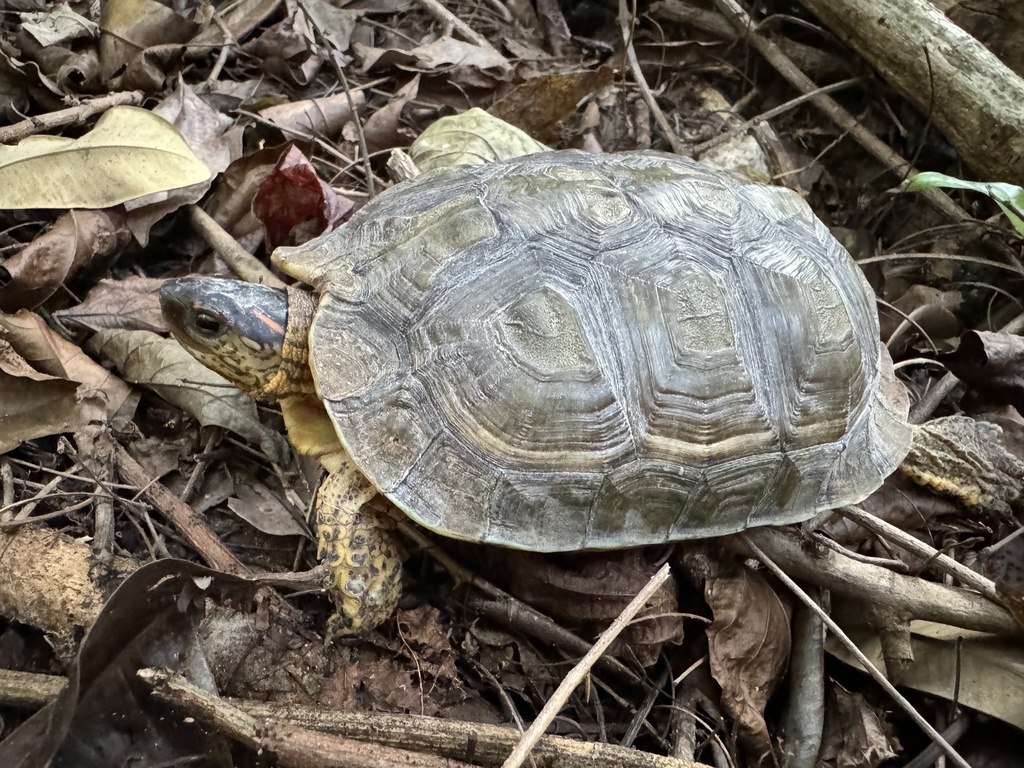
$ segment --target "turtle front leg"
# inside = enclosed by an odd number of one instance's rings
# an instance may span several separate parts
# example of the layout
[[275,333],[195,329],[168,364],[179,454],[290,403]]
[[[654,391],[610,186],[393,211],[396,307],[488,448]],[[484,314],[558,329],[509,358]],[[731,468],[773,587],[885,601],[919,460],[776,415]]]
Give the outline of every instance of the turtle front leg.
[[334,637],[355,634],[383,623],[393,613],[401,594],[402,550],[393,521],[387,515],[370,508],[367,504],[378,492],[350,461],[344,460],[330,473],[319,489],[316,505],[316,528],[318,540],[318,560],[328,566],[326,589],[334,603],[336,612],[329,620],[327,640],[331,641]]

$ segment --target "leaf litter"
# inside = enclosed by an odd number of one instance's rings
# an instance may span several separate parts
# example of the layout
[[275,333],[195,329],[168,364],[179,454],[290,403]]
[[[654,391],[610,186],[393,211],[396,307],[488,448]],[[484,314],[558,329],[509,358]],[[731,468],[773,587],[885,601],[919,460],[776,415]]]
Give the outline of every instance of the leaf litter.
[[[634,21],[631,40],[664,124],[626,66],[614,12],[550,2],[451,4],[443,19],[432,3],[243,3],[227,8],[113,0],[96,19],[78,5],[12,19],[4,31],[0,79],[23,113],[43,116],[71,103],[68,119],[50,124],[43,143],[62,152],[38,152],[40,127],[26,128],[0,160],[8,200],[0,275],[0,472],[4,501],[0,532],[24,548],[24,559],[3,561],[11,583],[26,583],[28,563],[51,584],[0,599],[0,637],[42,643],[24,628],[40,630],[59,651],[49,664],[23,669],[67,675],[66,693],[32,717],[26,710],[8,721],[0,751],[5,765],[93,765],[99,749],[110,761],[167,761],[202,754],[208,764],[227,764],[225,737],[180,726],[133,676],[143,666],[166,666],[225,697],[366,711],[383,710],[494,723],[533,719],[580,650],[557,631],[568,628],[592,643],[667,556],[678,574],[612,649],[621,666],[602,662],[568,704],[555,728],[584,741],[632,745],[638,761],[653,753],[743,765],[778,765],[789,678],[789,594],[727,548],[542,558],[437,540],[412,547],[408,593],[395,619],[369,638],[322,647],[325,608],[311,576],[271,592],[166,556],[198,557],[157,509],[110,471],[88,480],[72,452],[59,450],[62,434],[100,457],[105,439],[126,447],[158,482],[199,507],[242,560],[274,572],[307,571],[312,548],[294,514],[307,505],[317,474],[290,460],[275,415],[257,407],[166,341],[153,290],[169,274],[226,274],[224,249],[191,230],[188,206],[198,202],[231,239],[262,260],[277,243],[299,243],[335,226],[388,181],[385,160],[439,118],[481,106],[553,147],[668,149],[665,125],[694,147],[746,126],[759,140],[713,148],[739,174],[765,182],[766,168],[809,197],[819,215],[838,228],[872,221],[870,237],[891,249],[940,254],[933,259],[872,258],[866,269],[883,303],[883,333],[914,396],[924,396],[947,369],[961,381],[936,414],[966,419],[937,443],[922,442],[918,457],[864,504],[877,515],[969,563],[981,560],[1009,609],[1022,616],[1019,525],[1022,442],[1017,332],[1002,330],[1019,312],[1015,286],[989,264],[1019,256],[1011,228],[992,223],[999,206],[976,196],[964,203],[985,228],[941,225],[918,197],[889,195],[885,173],[817,114],[795,106],[756,126],[745,122],[793,96],[770,72],[744,77],[750,59],[722,18],[665,0]],[[959,718],[978,730],[977,711],[1019,728],[1020,648],[998,636],[955,652],[966,631],[921,632],[904,618],[864,623],[863,614],[843,624],[865,648],[877,643],[879,663],[900,667],[904,690],[939,724],[959,704]],[[828,646],[820,765],[867,766],[927,748],[839,647]],[[477,586],[448,575],[428,552],[452,551],[473,569],[554,618],[544,628],[513,615],[500,624],[464,610]],[[860,558],[915,575],[924,564],[859,527],[834,517],[815,526]],[[781,42],[823,84],[845,72],[850,55],[781,32]],[[916,112],[903,110],[899,127],[921,137],[919,164],[947,171],[949,150]],[[74,107],[80,99],[135,89],[134,105],[85,123]],[[71,572],[80,573],[88,610],[68,611],[72,623],[55,620]],[[155,133],[105,129],[121,113],[159,127]],[[887,125],[893,113],[866,91],[863,118]],[[128,709],[143,738],[129,743],[114,722]],[[112,537],[98,530],[102,504],[117,508]],[[994,745],[1013,742],[1006,734],[980,748],[989,760],[1011,760]],[[38,235],[23,225],[31,207],[51,225]],[[268,475],[267,458],[284,466],[285,487]],[[101,177],[90,141],[111,159]],[[76,566],[44,557],[66,546]],[[956,703],[955,669],[970,660]],[[911,642],[912,655],[896,651],[893,636]],[[257,738],[242,764],[256,764]],[[147,158],[187,158],[177,165]]]

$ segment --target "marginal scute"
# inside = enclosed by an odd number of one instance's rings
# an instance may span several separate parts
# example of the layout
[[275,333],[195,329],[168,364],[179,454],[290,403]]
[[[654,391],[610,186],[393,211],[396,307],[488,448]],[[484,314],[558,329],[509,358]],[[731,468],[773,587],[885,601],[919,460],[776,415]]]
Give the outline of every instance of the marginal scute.
[[287,271],[314,284],[324,297],[311,331],[314,378],[346,450],[366,476],[417,522],[456,538],[548,551],[637,546],[807,519],[822,509],[863,499],[897,466],[910,445],[907,404],[879,339],[873,293],[854,262],[794,192],[751,185],[683,158],[652,153],[595,156],[568,151],[532,155],[451,173],[434,173],[387,190],[328,238],[277,259]]

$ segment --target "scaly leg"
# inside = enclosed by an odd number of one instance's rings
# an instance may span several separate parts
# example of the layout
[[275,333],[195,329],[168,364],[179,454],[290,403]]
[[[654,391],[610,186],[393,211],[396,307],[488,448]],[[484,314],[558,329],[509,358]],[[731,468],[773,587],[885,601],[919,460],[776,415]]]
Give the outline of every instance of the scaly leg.
[[329,572],[326,588],[335,605],[336,612],[328,623],[328,642],[337,636],[354,634],[381,624],[393,613],[401,594],[402,551],[393,520],[366,505],[378,492],[350,462],[343,461],[326,479],[319,489],[316,507],[316,525],[318,540],[318,560],[328,566]]

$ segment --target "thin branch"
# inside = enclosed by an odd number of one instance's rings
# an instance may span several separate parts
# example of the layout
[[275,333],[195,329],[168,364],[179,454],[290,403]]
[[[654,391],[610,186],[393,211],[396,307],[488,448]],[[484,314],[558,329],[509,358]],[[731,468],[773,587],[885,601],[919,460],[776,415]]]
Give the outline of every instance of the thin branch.
[[647,584],[625,608],[608,629],[604,631],[591,650],[569,672],[544,706],[534,722],[521,739],[501,768],[519,768],[577,687],[582,683],[598,659],[670,576],[670,566],[666,563],[658,572],[653,575]]
[[846,635],[830,616],[750,539],[744,534],[740,534],[747,544],[763,564],[781,581],[788,587],[799,600],[818,616],[818,617],[859,662],[862,667],[910,717],[949,758],[953,763],[961,768],[972,768],[965,760],[889,681],[881,671],[876,668],[862,651]]

